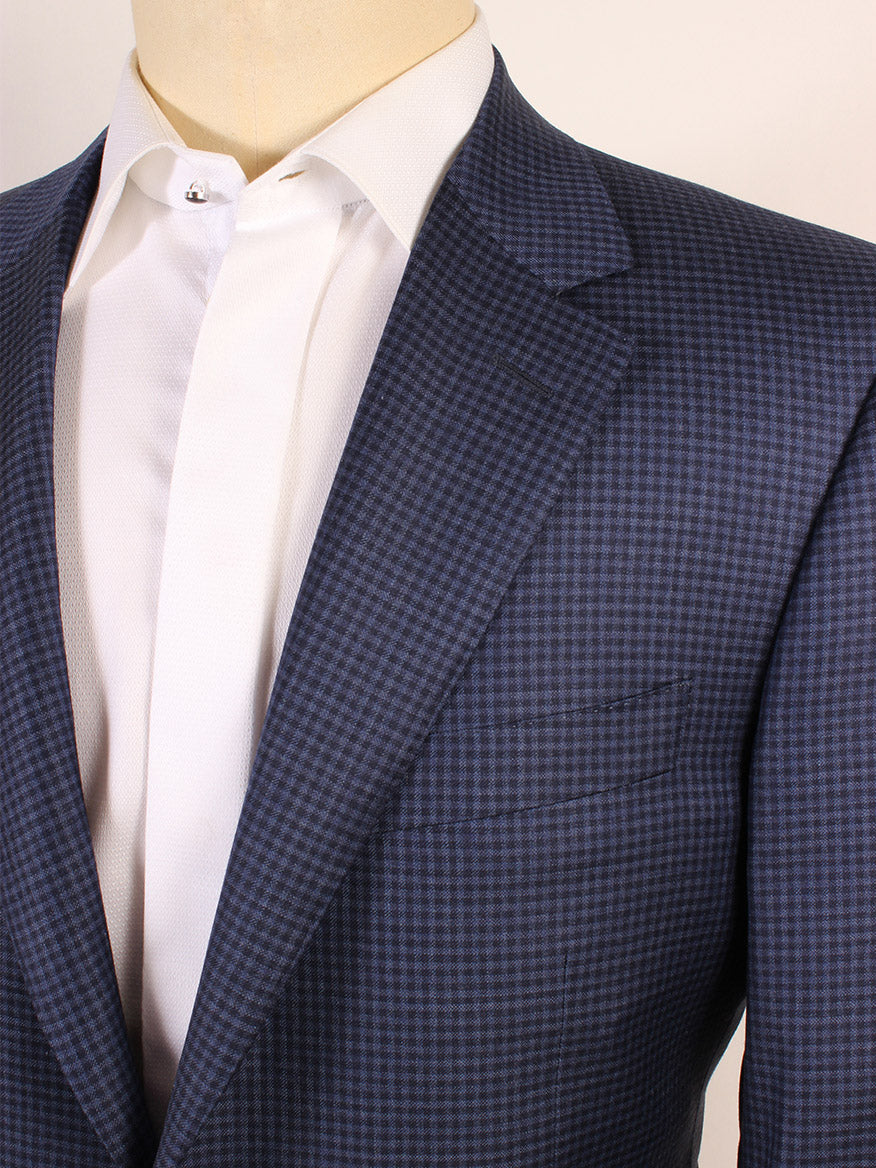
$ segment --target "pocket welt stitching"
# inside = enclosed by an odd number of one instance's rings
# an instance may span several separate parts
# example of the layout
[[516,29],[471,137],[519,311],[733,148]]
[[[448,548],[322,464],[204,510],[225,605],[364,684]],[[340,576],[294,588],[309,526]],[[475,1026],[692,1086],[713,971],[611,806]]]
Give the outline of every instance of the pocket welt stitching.
[[454,726],[454,732],[465,732],[505,727],[512,728],[549,722],[563,717],[604,712],[630,704],[664,691],[675,689],[684,690],[689,696],[694,678],[687,676],[671,680],[606,702],[583,706],[579,705],[550,709],[540,714],[519,718],[490,720],[477,723],[462,723],[457,730]]
[[598,705],[563,709],[523,719],[465,725],[443,733],[428,746],[390,804],[378,830],[384,832],[469,822],[568,803],[657,777],[674,770],[690,713],[692,678],[681,678]]

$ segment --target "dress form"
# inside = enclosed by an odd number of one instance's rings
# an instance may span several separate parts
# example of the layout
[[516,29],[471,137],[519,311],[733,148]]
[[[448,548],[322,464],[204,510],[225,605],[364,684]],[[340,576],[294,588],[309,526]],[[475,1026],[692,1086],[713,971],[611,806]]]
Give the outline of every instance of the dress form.
[[234,155],[250,181],[377,89],[447,44],[471,24],[476,14],[473,0],[207,0],[192,5],[174,0],[132,0],[139,70],[154,99],[189,147]]

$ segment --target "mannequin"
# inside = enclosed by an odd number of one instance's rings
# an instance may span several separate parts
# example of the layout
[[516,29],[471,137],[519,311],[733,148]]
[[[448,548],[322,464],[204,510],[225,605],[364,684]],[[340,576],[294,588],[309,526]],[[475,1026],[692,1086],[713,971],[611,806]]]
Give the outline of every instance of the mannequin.
[[256,0],[214,0],[209,4],[186,5],[176,0],[132,0],[139,70],[154,99],[189,147],[234,155],[250,181],[377,89],[447,44],[474,22],[474,0]]

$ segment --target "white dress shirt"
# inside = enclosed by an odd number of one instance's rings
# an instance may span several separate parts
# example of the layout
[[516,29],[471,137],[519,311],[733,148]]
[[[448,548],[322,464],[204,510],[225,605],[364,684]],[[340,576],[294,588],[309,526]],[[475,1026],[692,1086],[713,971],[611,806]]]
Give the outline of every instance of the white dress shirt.
[[383,87],[249,184],[233,157],[186,148],[141,83],[134,52],[126,61],[108,134],[96,197],[79,245],[63,303],[55,381],[54,469],[61,608],[81,777],[122,1003],[134,1050],[141,1051],[149,1106],[161,1124],[183,1045],[226,867],[284,638],[313,540],[361,393],[409,255],[432,198],[475,118],[491,78],[494,53],[480,9],[473,25],[454,41]]

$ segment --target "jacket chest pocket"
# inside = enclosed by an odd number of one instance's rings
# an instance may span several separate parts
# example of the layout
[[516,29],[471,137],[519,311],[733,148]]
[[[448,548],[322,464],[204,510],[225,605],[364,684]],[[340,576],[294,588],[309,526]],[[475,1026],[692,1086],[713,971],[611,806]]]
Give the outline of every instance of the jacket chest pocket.
[[556,711],[530,718],[442,729],[427,738],[415,764],[389,804],[380,828],[385,831],[479,819],[586,797],[665,774],[674,768],[682,740],[693,682],[684,677],[598,705]]

